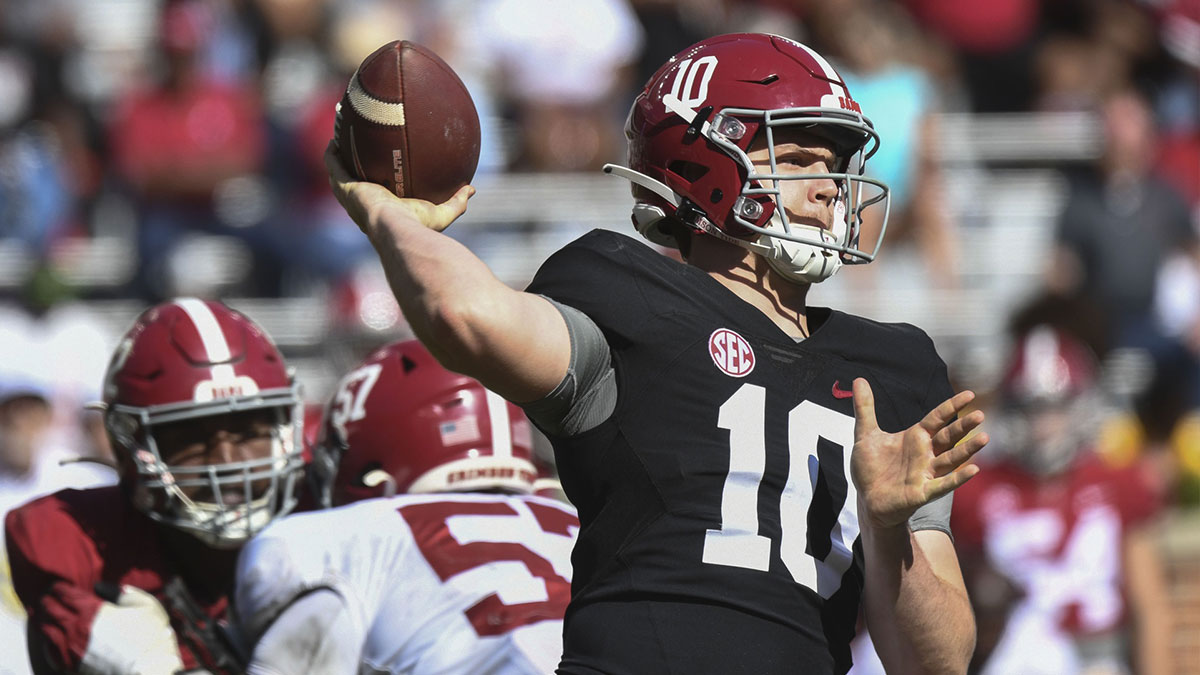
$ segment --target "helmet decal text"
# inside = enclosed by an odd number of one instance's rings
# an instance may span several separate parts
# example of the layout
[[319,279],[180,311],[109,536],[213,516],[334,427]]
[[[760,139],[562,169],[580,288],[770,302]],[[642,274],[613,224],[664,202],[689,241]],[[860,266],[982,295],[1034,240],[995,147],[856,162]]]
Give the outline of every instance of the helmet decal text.
[[197,403],[206,403],[221,399],[253,395],[259,393],[259,388],[256,382],[250,377],[244,375],[232,377],[216,377],[212,379],[199,381],[195,386],[193,392],[193,401]]
[[[331,407],[330,415],[333,426],[343,435],[345,435],[345,425],[350,422],[357,422],[366,416],[365,405],[370,393],[378,379],[382,370],[382,366],[375,362],[361,367],[353,371],[343,378]],[[354,384],[359,384],[355,389]]]
[[688,108],[698,108],[708,97],[709,84],[718,64],[717,58],[711,54],[695,59],[686,59],[681,62],[672,85],[670,94]]

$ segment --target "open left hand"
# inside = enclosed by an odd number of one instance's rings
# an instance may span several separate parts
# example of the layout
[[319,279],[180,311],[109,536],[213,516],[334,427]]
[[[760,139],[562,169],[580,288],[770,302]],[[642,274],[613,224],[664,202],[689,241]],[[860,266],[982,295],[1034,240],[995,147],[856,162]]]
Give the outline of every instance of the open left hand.
[[852,478],[866,512],[859,514],[862,521],[878,527],[893,527],[904,524],[919,507],[958,488],[979,471],[978,466],[965,463],[989,442],[986,433],[980,433],[958,444],[984,421],[984,413],[976,410],[960,418],[956,417],[975,397],[972,391],[963,391],[940,404],[917,423],[902,432],[889,433],[878,428],[873,393],[866,379],[858,378],[853,383],[855,422],[855,439],[851,461]]

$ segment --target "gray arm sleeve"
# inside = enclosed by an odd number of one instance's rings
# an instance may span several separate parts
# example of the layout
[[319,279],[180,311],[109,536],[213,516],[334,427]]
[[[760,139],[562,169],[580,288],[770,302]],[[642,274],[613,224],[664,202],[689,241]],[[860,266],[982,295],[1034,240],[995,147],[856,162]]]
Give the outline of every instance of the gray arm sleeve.
[[596,427],[608,418],[615,409],[617,400],[617,387],[610,348],[599,326],[584,313],[574,308],[547,298],[563,316],[570,336],[571,352],[567,373],[554,390],[541,399],[522,405],[528,417],[548,436],[557,437],[577,435]]
[[953,539],[950,525],[950,521],[953,499],[953,493],[949,493],[919,508],[909,520],[910,529],[914,532],[924,530],[938,530],[944,532]]

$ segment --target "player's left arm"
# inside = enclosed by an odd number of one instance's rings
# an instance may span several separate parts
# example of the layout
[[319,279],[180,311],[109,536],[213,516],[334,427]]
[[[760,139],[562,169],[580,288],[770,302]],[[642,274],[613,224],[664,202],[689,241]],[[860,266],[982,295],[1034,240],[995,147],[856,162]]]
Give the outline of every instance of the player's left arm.
[[907,526],[887,529],[863,528],[863,539],[866,562],[866,580],[864,596],[867,624],[876,650],[888,673],[965,673],[974,649],[976,635],[974,618],[952,541],[946,533],[936,530],[910,531]]
[[878,428],[871,386],[862,378],[854,382],[855,441],[850,468],[858,494],[858,507],[865,562],[864,605],[867,625],[880,658],[889,673],[965,673],[975,646],[975,623],[953,544],[947,533],[936,530],[912,531],[908,522],[917,509],[954,490],[978,472],[978,468],[966,462],[987,443],[986,433],[966,437],[983,422],[983,412],[977,411],[958,417],[975,396],[967,390],[944,401],[912,427],[900,433],[888,433]]

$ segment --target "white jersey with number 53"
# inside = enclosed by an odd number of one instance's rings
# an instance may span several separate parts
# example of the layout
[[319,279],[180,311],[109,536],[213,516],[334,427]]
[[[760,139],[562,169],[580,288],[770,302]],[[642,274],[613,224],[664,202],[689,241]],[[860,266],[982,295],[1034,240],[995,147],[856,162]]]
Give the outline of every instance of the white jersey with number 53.
[[[337,639],[337,649],[357,662],[359,673],[553,673],[561,655],[562,618],[570,596],[570,554],[579,526],[574,509],[560,502],[539,497],[472,494],[407,495],[369,500],[326,511],[293,515],[272,525],[246,546],[240,558],[235,607],[240,629],[250,641],[272,642],[274,651],[292,654]],[[323,595],[335,610],[286,611],[316,596]],[[261,655],[256,648],[253,672],[272,672],[271,656]],[[308,664],[307,668],[341,672],[347,659],[342,657],[342,666]]]

